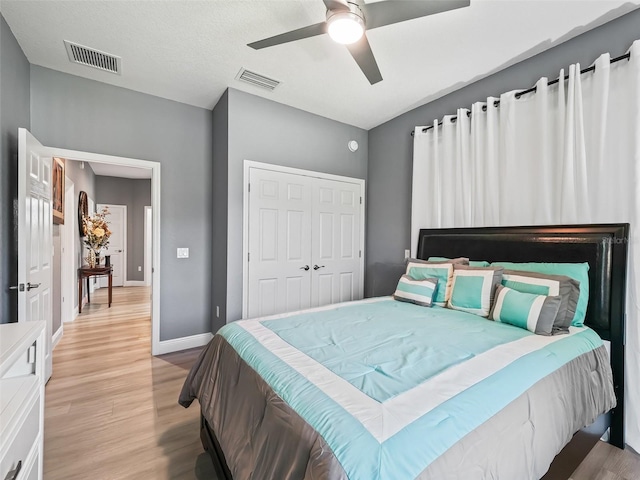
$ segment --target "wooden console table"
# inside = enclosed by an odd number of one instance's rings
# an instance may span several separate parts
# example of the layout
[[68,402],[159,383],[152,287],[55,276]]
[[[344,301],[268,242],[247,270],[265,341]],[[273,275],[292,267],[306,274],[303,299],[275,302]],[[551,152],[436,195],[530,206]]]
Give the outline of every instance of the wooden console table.
[[94,276],[98,277],[103,276],[108,276],[108,306],[111,307],[112,299],[112,266],[101,266],[93,268],[86,266],[78,269],[78,305],[79,313],[83,312],[82,311],[83,285],[83,281],[86,277],[87,285],[87,289],[88,303],[90,303],[90,294],[89,281],[90,277]]

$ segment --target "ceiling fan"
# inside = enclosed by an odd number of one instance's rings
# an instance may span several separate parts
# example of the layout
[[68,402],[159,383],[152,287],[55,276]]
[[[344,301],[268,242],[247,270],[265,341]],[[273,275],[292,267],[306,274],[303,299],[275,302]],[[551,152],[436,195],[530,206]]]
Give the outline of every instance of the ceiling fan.
[[298,29],[248,44],[249,48],[260,49],[328,33],[334,41],[345,45],[364,74],[372,85],[381,81],[382,77],[365,32],[367,30],[464,7],[471,5],[469,0],[389,0],[366,4],[361,0],[322,0],[327,7],[326,21]]

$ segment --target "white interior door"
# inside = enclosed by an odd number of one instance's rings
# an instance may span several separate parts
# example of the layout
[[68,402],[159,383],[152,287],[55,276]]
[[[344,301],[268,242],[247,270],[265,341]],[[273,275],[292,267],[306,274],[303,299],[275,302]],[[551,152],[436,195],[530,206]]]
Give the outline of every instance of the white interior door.
[[362,263],[360,242],[361,238],[361,188],[360,184],[324,179],[314,179],[313,196],[312,277],[311,306],[319,306],[362,298],[361,271]]
[[249,218],[248,229],[249,241],[248,264],[248,318],[302,309],[310,307],[311,255],[311,179],[307,177],[252,168],[249,175]]
[[18,321],[46,321],[45,360],[45,382],[51,377],[52,371],[52,255],[53,249],[52,226],[51,187],[52,172],[51,167],[52,158],[44,153],[44,148],[30,132],[20,127],[18,151]]
[[[111,232],[108,249],[101,251],[101,257],[110,255],[111,264],[113,268],[112,279],[112,286],[116,287],[124,285],[126,264],[126,235],[127,207],[123,205],[97,204],[97,210],[101,211],[104,207],[108,208],[110,214],[106,218]],[[100,286],[104,287],[108,286],[108,277],[100,277]]]

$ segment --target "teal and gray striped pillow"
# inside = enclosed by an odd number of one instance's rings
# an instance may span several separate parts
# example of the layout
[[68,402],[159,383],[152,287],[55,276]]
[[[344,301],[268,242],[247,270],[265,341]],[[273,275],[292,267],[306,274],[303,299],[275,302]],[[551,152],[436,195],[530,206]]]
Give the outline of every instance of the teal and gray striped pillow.
[[495,262],[491,265],[502,266],[506,269],[518,270],[538,273],[548,275],[559,275],[569,277],[578,282],[579,294],[574,315],[572,319],[571,325],[576,326],[582,326],[585,318],[588,304],[589,294],[589,263],[538,263],[534,262],[526,263]]
[[422,280],[430,278],[438,279],[438,283],[433,301],[438,306],[444,307],[450,296],[453,274],[454,265],[451,263],[441,263],[427,262],[419,260],[410,259],[405,273],[413,280]]
[[495,301],[489,318],[495,321],[513,325],[541,335],[551,335],[554,323],[561,301],[561,296],[550,296],[519,292],[510,288],[498,285],[496,289]]
[[496,285],[500,283],[502,276],[503,269],[500,267],[474,267],[459,265],[455,265],[452,283],[452,292],[446,307],[485,317],[489,316]]
[[428,278],[420,280],[416,280],[405,274],[400,279],[393,297],[396,300],[413,303],[422,306],[431,307],[438,283],[438,279],[434,278]]
[[570,326],[575,315],[580,292],[580,286],[579,282],[567,276],[561,275],[555,275],[524,271],[516,270],[505,270],[502,279],[502,285],[520,292],[549,296],[561,296],[561,302],[554,323],[554,333],[568,333]]

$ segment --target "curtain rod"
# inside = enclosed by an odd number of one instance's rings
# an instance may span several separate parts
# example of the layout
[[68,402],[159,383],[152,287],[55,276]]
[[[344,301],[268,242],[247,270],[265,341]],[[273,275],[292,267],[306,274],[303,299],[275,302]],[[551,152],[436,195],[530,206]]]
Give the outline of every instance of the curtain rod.
[[[523,95],[537,91],[537,87],[535,86],[530,88],[516,93],[514,98],[518,99]],[[628,53],[612,59],[610,61],[611,64],[626,59],[630,59],[630,53]],[[595,71],[595,64],[580,71],[580,75],[588,72]],[[560,78],[558,78],[547,83],[548,86],[555,84],[559,82]],[[422,128],[423,133],[435,127],[433,125]],[[500,100],[493,101],[494,107],[498,107],[500,104]],[[457,116],[453,116],[451,119],[451,123],[455,123],[457,119]],[[482,108],[482,111],[486,111],[487,107],[485,104]],[[468,111],[466,116],[471,117],[471,111]],[[566,75],[563,80],[568,80],[570,76]],[[411,132],[411,136],[414,136],[415,130]],[[442,121],[438,123],[438,127],[442,125]]]

